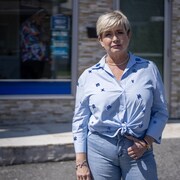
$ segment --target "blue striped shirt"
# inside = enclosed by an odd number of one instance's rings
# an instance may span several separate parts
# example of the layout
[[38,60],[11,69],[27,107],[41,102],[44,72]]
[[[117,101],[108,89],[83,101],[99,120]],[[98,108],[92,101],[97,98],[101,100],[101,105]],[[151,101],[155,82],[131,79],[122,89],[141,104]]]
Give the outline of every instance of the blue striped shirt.
[[159,72],[155,64],[152,62],[136,56],[130,53],[130,58],[126,68],[123,73],[121,80],[117,80],[108,66],[105,62],[105,56],[95,65],[85,70],[80,77],[78,81],[76,96],[76,102],[74,115],[73,119],[72,128],[75,150],[76,153],[81,152],[86,152],[87,135],[93,132],[97,132],[106,136],[115,137],[119,132],[122,136],[126,133],[138,138],[142,138],[146,135],[153,137],[157,143],[161,143],[161,138],[162,132],[168,119],[168,115],[167,104],[165,99],[163,83]]

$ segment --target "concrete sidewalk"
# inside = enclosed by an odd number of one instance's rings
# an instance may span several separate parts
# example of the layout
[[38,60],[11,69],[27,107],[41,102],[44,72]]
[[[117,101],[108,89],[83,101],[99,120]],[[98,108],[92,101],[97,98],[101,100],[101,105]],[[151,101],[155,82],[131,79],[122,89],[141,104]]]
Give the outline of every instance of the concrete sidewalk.
[[9,147],[34,146],[55,145],[59,145],[70,144],[72,143],[71,124],[69,123],[54,123],[50,124],[34,124],[18,125],[4,126],[0,126],[0,147]]
[[[54,123],[52,124],[40,124],[18,125],[4,126],[0,126],[0,165],[6,165],[27,163],[42,162],[50,161],[69,160],[74,159],[74,150],[72,140],[71,123]],[[163,139],[180,138],[180,123],[168,123],[165,128],[163,135]]]

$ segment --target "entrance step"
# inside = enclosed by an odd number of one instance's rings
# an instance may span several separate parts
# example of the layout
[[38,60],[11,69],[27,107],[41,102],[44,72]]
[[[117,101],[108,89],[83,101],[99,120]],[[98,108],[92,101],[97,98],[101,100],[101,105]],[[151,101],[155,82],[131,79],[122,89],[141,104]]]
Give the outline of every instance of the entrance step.
[[70,160],[75,159],[71,130],[71,123],[50,123],[46,124],[34,124],[18,125],[4,126],[0,126],[0,165],[7,165],[27,163],[31,163],[51,161]]

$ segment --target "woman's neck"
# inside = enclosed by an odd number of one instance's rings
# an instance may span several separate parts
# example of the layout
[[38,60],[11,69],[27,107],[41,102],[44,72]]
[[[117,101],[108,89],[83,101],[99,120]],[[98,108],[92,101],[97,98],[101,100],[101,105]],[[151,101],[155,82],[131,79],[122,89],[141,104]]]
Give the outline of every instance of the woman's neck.
[[129,59],[129,55],[127,52],[121,55],[110,55],[112,56],[108,55],[106,59],[106,63],[113,66],[114,64],[114,66],[117,65],[122,65],[126,63]]

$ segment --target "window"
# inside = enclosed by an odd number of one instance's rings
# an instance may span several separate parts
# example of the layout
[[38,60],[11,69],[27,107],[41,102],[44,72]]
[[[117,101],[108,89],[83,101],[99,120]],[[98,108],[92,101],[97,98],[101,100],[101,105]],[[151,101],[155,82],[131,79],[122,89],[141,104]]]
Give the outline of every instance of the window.
[[71,94],[72,65],[72,25],[73,1],[69,0],[24,0],[9,0],[11,1],[0,0],[0,87],[0,95],[11,94]]
[[126,14],[131,24],[132,28],[132,38],[130,44],[130,51],[131,51],[137,55],[151,60],[155,62],[159,69],[162,76],[163,78],[164,56],[164,0],[135,0],[137,1],[131,0],[127,1],[125,0],[121,0],[120,3],[120,10]]

